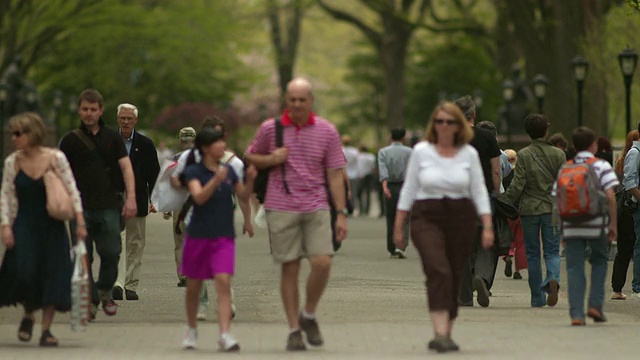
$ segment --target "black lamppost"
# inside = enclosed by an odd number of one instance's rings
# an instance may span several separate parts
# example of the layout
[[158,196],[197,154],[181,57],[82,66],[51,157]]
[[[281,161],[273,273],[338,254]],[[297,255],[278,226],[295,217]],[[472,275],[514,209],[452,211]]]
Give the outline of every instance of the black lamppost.
[[481,119],[481,111],[483,104],[483,91],[479,89],[475,89],[473,93],[473,100],[476,106],[476,117],[477,119]]
[[546,97],[546,88],[549,82],[545,76],[541,74],[536,74],[533,79],[533,85],[534,94],[537,100],[538,110],[539,114],[543,114],[545,95]]
[[633,76],[637,65],[638,59],[637,53],[633,50],[627,47],[618,56],[618,58],[622,74],[623,74],[626,94],[626,135],[631,131],[631,85]]
[[582,126],[583,124],[582,94],[583,92],[584,81],[586,77],[589,65],[589,63],[584,57],[580,56],[576,56],[572,61],[572,65],[577,86],[578,102],[578,126]]
[[506,103],[506,120],[507,124],[506,128],[507,132],[507,139],[508,147],[510,148],[512,147],[511,126],[511,105],[514,95],[514,85],[513,81],[506,79],[502,84],[502,92],[503,98]]
[[3,168],[4,160],[4,142],[5,134],[4,134],[6,111],[6,103],[8,98],[9,92],[9,88],[5,81],[0,81],[0,174],[2,173],[1,169]]
[[62,105],[62,101],[63,95],[61,90],[58,89],[54,91],[53,98],[53,123],[55,127],[56,142],[59,140],[61,132],[60,131],[60,109]]

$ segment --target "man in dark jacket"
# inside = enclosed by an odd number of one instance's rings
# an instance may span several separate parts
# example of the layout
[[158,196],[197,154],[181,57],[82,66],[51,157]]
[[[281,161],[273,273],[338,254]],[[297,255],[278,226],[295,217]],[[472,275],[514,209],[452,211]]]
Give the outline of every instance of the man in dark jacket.
[[118,277],[113,290],[113,299],[122,300],[123,296],[128,300],[138,300],[139,296],[136,291],[140,279],[141,263],[146,237],[146,217],[149,212],[155,212],[153,206],[148,202],[160,169],[157,154],[153,141],[135,130],[135,125],[138,119],[138,109],[133,105],[125,103],[118,106],[117,114],[117,120],[119,127],[119,132],[122,137],[128,152],[132,165],[135,178],[135,192],[138,212],[136,216],[126,220],[122,237],[124,252],[120,259]]

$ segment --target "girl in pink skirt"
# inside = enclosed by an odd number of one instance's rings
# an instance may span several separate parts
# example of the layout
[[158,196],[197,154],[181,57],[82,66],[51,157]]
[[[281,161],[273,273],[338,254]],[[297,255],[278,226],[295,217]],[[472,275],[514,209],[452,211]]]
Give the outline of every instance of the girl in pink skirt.
[[183,343],[186,349],[196,348],[197,332],[197,312],[203,280],[214,279],[217,297],[218,320],[220,332],[219,347],[220,351],[238,351],[241,347],[229,332],[231,320],[231,278],[234,274],[235,252],[235,235],[233,215],[233,193],[241,199],[248,198],[253,191],[253,186],[257,171],[252,165],[246,171],[246,184],[241,183],[232,168],[220,163],[226,147],[223,132],[211,129],[204,129],[196,136],[195,145],[202,155],[202,161],[188,166],[184,172],[185,180],[194,202],[193,213],[187,229],[182,254],[180,273],[187,277],[186,304],[188,327]]

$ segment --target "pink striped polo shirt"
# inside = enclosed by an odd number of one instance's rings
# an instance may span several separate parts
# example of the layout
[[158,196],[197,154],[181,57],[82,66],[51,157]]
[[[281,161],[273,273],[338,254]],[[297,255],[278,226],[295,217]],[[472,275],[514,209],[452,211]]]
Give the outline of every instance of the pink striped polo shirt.
[[[265,201],[265,209],[270,210],[303,213],[312,212],[322,209],[329,209],[327,193],[325,186],[327,169],[341,168],[345,166],[345,160],[342,151],[339,133],[332,123],[312,113],[308,124],[300,128],[291,122],[287,111],[282,115],[283,131],[283,144],[288,150],[288,156],[285,165],[285,175],[290,194],[286,193],[283,183],[282,172],[278,166],[270,172]],[[275,120],[271,118],[262,123],[250,145],[246,148],[246,153],[268,154],[276,149],[275,138]]]

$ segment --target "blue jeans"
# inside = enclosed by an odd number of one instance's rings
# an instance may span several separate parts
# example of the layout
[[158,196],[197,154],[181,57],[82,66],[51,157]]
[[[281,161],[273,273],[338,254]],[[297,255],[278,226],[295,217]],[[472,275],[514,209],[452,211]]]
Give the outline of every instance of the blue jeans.
[[[636,241],[634,246],[633,255],[633,272],[632,291],[635,293],[640,293],[640,241]],[[640,207],[637,208],[633,215],[634,223],[634,230],[636,235],[636,239],[639,239],[640,233]]]
[[[528,278],[531,295],[531,307],[543,307],[546,303],[546,294],[548,287],[549,281],[554,280],[559,283],[561,258],[559,254],[560,248],[560,231],[558,226],[552,225],[552,214],[547,214],[528,216],[521,216],[521,221],[523,228],[524,239],[528,265]],[[542,277],[541,254],[540,243],[540,235],[542,235],[542,240],[546,270],[546,277],[543,282]]]
[[586,290],[585,264],[585,249],[588,244],[591,248],[591,254],[589,260],[591,264],[591,278],[590,291],[588,301],[588,307],[597,309],[598,311],[602,312],[604,301],[605,284],[608,264],[608,242],[606,238],[590,240],[573,239],[566,241],[565,250],[566,265],[568,277],[569,310],[571,319],[585,319],[584,299]]

